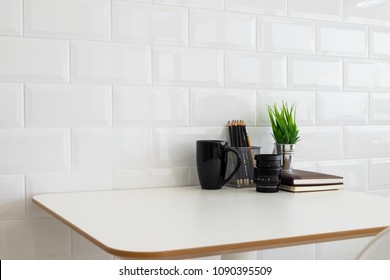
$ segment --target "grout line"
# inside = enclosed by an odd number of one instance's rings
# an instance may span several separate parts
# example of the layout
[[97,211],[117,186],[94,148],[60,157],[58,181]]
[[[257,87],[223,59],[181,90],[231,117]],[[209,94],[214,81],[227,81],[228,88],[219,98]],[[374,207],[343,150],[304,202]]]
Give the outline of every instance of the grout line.
[[345,91],[346,85],[346,75],[347,77],[346,73],[345,60],[346,59],[342,58],[341,71],[342,71],[341,73],[342,89],[340,90]]
[[113,1],[110,1],[110,12],[109,29],[109,40],[110,44],[112,42],[113,32]]
[[346,135],[347,134],[346,129],[346,125],[342,125],[343,131],[343,140],[342,144],[343,142],[342,149],[342,160],[345,160],[346,158],[346,152],[345,150],[347,138]]
[[[221,65],[222,63],[221,70],[221,88],[225,89],[226,83],[226,59],[226,51],[224,50],[222,50],[222,54]],[[218,64],[218,61],[217,62]]]
[[73,133],[74,133],[72,128],[68,128],[69,130],[69,159],[68,170],[69,168],[68,172],[72,172],[73,170],[73,166],[72,161],[73,157],[72,153],[73,149],[72,140]]
[[253,126],[255,127],[259,127],[261,122],[260,121],[260,114],[259,114],[261,107],[259,106],[261,98],[261,94],[259,89],[256,89],[255,92],[255,110],[255,121]]
[[371,109],[372,101],[372,92],[369,91],[368,94],[368,116],[367,121],[368,121],[367,125],[372,125],[372,118],[371,111],[372,107]]
[[26,89],[26,85],[24,82],[22,85],[22,128],[26,128],[26,124],[27,122],[26,117],[27,119],[26,113],[27,109],[26,98],[26,92],[25,87]]
[[371,58],[371,44],[372,44],[371,40],[372,30],[372,26],[368,26],[367,30],[366,49],[367,47],[366,52],[366,58],[372,59]]
[[154,86],[155,84],[154,79],[155,81],[154,73],[153,75],[154,70],[153,72],[154,66],[153,68],[154,62],[154,46],[152,46],[154,45],[150,46],[150,66],[149,64],[150,68],[150,82],[149,86]]
[[319,97],[318,90],[316,90],[315,93],[315,124],[313,125],[318,126],[319,124]]
[[190,46],[190,29],[191,21],[190,10],[191,9],[187,8],[187,39],[186,37],[187,41],[186,47],[189,48]]
[[285,64],[286,70],[286,88],[284,89],[289,90],[291,90],[291,78],[293,77],[290,77],[290,72],[291,72],[290,68],[291,68],[290,66],[292,63],[291,59],[292,61],[291,55],[287,54],[286,55],[286,66]]
[[114,85],[112,85],[114,84],[110,85],[110,99],[111,105],[110,103],[111,111],[111,119],[110,124],[111,122],[111,128],[114,128],[114,104],[115,100],[114,95]]
[[290,0],[286,0],[285,9],[286,7],[286,13],[285,17],[288,18],[290,18],[290,11],[289,13],[290,6],[290,2],[289,4]]
[[72,61],[71,57],[72,55],[71,46],[71,42],[69,39],[68,44],[68,83],[66,84],[72,84],[71,71],[72,62],[70,61]]
[[26,37],[24,36],[25,30],[25,5],[24,0],[22,0],[21,5],[21,37]]
[[186,127],[191,127],[191,115],[192,111],[191,104],[191,97],[192,93],[191,92],[191,88],[188,88],[186,89],[187,93],[186,91],[187,99],[187,105],[186,103],[187,108],[187,112]]
[[318,35],[318,22],[315,22],[314,25],[314,33],[313,37],[314,47],[314,55],[316,55],[317,57],[318,53],[319,45],[318,40],[319,36]]
[[347,11],[347,6],[345,4],[345,0],[343,0],[341,1],[342,9],[342,15],[343,19],[342,22],[345,23],[346,23]]
[[150,162],[147,162],[147,167],[144,168],[153,168],[157,167],[155,166],[158,159],[157,158],[157,151],[155,143],[156,141],[156,131],[154,131],[160,127],[153,126],[147,129],[150,129],[151,136],[150,139],[151,151],[152,153],[150,158]]

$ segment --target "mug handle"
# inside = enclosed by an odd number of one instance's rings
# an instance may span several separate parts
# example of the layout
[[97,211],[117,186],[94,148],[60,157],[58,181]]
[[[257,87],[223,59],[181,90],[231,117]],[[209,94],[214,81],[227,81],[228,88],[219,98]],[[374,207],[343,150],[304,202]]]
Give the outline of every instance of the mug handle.
[[222,186],[226,184],[235,174],[238,170],[241,164],[241,158],[239,154],[236,150],[229,147],[227,147],[227,152],[232,152],[236,155],[237,159],[237,164],[235,168],[229,176],[229,177],[224,180]]

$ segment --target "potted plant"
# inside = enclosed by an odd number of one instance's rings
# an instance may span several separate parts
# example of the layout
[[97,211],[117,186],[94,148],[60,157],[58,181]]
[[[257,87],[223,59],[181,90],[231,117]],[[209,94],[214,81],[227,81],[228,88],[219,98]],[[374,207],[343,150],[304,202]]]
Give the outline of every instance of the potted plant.
[[282,105],[278,106],[275,102],[273,106],[268,106],[268,114],[270,119],[272,130],[272,135],[275,141],[275,145],[276,153],[282,155],[282,170],[287,171],[292,171],[293,160],[293,156],[295,149],[295,144],[300,140],[299,131],[298,127],[296,123],[296,107],[295,103],[291,105],[287,104],[286,102],[282,101]]

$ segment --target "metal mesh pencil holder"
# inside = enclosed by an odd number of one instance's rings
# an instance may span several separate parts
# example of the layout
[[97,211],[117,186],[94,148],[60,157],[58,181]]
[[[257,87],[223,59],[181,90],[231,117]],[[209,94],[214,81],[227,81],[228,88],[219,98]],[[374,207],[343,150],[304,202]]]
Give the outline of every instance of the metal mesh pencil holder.
[[[249,147],[231,147],[237,151],[241,159],[241,163],[240,167],[238,171],[226,185],[231,187],[240,188],[256,187],[255,178],[254,168],[256,165],[254,157],[258,154],[260,154],[261,147],[255,146]],[[228,163],[227,170],[226,174],[230,174],[234,169],[237,163],[237,157],[231,153],[229,153]]]

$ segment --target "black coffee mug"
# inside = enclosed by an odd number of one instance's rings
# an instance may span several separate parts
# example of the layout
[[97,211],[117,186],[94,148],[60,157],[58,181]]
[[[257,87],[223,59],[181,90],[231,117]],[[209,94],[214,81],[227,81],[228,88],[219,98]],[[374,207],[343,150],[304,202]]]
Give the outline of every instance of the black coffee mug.
[[[229,181],[239,169],[241,162],[238,152],[228,146],[228,144],[226,141],[218,140],[197,140],[196,143],[196,155],[197,169],[199,181],[202,189],[219,189]],[[228,159],[228,152],[233,152],[237,157],[237,164],[235,168],[231,174],[225,179],[226,172]]]

